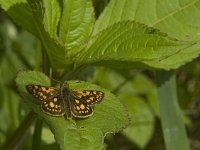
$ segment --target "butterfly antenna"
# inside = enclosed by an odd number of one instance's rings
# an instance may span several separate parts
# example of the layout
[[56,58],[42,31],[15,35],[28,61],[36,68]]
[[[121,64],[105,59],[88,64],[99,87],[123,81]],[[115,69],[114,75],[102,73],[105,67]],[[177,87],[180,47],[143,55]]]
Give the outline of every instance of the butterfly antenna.
[[62,83],[60,81],[55,79],[51,77],[48,78],[51,78],[49,79],[58,83]]

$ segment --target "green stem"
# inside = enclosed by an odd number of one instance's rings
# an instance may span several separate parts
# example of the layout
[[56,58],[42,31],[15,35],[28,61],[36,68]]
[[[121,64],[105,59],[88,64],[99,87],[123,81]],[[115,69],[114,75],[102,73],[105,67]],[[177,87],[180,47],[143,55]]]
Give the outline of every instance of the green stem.
[[[41,143],[41,136],[42,132],[43,122],[42,120],[38,118],[36,121],[35,128],[33,136],[32,144],[32,148],[33,150],[38,149],[36,150],[40,149]],[[49,71],[50,69],[48,56],[45,50],[44,49],[43,47],[42,52],[42,72],[46,74],[48,77],[49,75]]]
[[63,81],[71,79],[76,79],[77,78],[77,74],[81,72],[80,71],[84,68],[86,67],[84,66],[80,66],[78,67],[74,70],[73,70],[67,74],[62,77],[61,81]]
[[34,132],[33,137],[32,146],[32,150],[37,150],[35,149],[39,150],[40,149],[41,141],[41,137],[42,131],[43,121],[42,120],[38,118],[36,121]]
[[158,97],[161,117],[162,129],[164,134],[164,138],[166,147],[167,150],[190,150],[189,145],[186,133],[185,128],[182,117],[182,114],[178,104],[178,102],[176,90],[176,80],[175,76],[172,72],[162,71],[158,71],[157,73],[157,77]]
[[3,150],[18,149],[18,148],[21,144],[26,138],[25,138],[27,135],[27,130],[28,130],[35,119],[36,117],[36,115],[32,110],[25,118],[18,128],[17,129],[12,135],[11,137],[10,135],[10,139],[9,137],[1,148]]
[[50,69],[48,56],[45,50],[44,49],[43,47],[42,54],[42,72],[48,76],[49,76],[49,71]]

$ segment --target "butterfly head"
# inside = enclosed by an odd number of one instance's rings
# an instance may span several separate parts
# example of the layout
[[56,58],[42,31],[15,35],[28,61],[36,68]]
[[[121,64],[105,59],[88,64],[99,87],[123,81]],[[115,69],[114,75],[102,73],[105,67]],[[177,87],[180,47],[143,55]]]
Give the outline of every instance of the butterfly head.
[[69,86],[67,82],[65,81],[60,84],[60,88],[67,89],[69,89]]
[[66,81],[62,83],[61,82],[60,87],[63,92],[63,93],[68,94],[72,93],[70,91],[70,89],[68,83]]

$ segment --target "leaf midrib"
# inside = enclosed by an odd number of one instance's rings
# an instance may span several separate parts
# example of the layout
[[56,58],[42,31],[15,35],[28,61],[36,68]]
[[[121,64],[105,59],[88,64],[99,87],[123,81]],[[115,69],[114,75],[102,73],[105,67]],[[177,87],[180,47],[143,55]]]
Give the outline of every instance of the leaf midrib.
[[181,8],[174,10],[176,11],[173,11],[167,15],[161,18],[155,22],[151,24],[148,25],[152,26],[156,26],[167,19],[168,18],[169,18],[174,15],[187,8],[193,5],[198,1],[196,0],[194,1],[190,3],[189,3],[183,7],[179,7]]

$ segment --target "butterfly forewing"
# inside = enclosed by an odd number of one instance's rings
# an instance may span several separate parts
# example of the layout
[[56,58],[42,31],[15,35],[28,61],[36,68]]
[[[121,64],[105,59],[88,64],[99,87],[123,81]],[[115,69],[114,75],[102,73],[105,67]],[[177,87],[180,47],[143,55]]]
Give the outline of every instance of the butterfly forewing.
[[26,88],[29,93],[34,97],[37,99],[41,100],[39,101],[44,101],[50,97],[56,94],[57,93],[57,89],[53,87],[50,87],[38,85],[34,85],[30,84],[31,85],[27,85]]
[[72,90],[73,94],[75,95],[76,99],[80,99],[80,100],[85,102],[86,105],[93,105],[97,103],[100,103],[102,100],[104,96],[104,93],[100,91],[90,90]]

